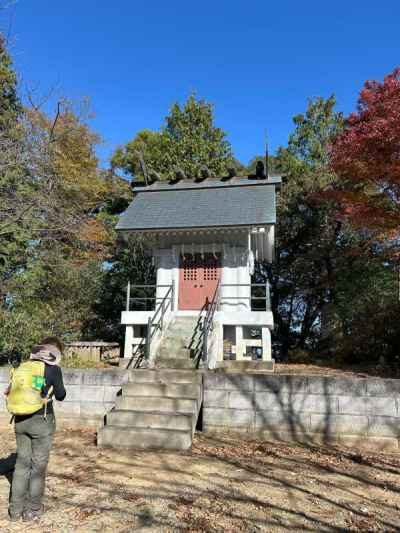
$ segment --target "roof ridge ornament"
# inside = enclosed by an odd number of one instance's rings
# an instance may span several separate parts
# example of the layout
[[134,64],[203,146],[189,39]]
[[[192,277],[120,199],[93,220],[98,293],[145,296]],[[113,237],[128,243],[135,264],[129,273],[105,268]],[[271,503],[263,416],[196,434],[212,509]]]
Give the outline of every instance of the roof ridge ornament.
[[138,150],[137,149],[134,153],[137,158],[138,159],[140,168],[143,175],[146,186],[149,184],[149,181],[145,163],[144,158],[144,156],[142,152]]
[[256,178],[259,179],[264,179],[267,177],[265,173],[265,169],[264,162],[260,160],[256,162],[256,172],[255,170]]
[[185,179],[186,179],[186,174],[184,170],[180,167],[176,167],[174,170],[175,174],[175,180],[178,181]]
[[150,184],[152,184],[156,182],[161,180],[161,175],[157,172],[154,170],[150,170],[149,175],[150,180]]
[[230,179],[236,176],[236,168],[234,164],[232,163],[227,166],[228,178]]
[[209,168],[205,165],[203,165],[200,169],[200,178],[203,179],[207,179],[211,176]]

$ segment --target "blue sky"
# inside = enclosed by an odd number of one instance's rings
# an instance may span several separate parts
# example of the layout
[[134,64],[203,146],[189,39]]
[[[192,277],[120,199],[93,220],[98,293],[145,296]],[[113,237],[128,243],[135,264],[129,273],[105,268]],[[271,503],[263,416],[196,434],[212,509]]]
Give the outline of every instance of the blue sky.
[[392,0],[377,2],[353,0],[329,2],[306,0],[252,1],[220,0],[193,2],[180,0],[137,2],[133,0],[69,0],[65,2],[50,0],[20,0],[10,8],[0,13],[0,28],[10,34],[11,51],[23,85],[35,85],[42,94],[56,86],[56,94],[73,98],[90,97],[95,117],[90,124],[105,140],[98,153],[105,165],[115,147],[128,141],[142,128],[158,129],[174,100],[182,101],[192,91],[215,104],[216,124],[227,132],[236,156],[244,162],[263,150],[264,136],[267,128],[271,152],[286,142],[292,127],[292,116],[305,110],[308,97],[337,95],[338,108],[347,114],[354,108],[359,90],[366,79],[380,79],[400,63],[400,2]]

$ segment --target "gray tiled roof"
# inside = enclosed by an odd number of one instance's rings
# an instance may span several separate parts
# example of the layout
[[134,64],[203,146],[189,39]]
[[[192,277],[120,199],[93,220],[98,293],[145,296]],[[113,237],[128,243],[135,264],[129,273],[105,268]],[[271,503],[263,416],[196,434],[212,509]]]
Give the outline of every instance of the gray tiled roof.
[[117,226],[117,230],[148,230],[194,228],[263,225],[274,224],[276,220],[275,189],[279,182],[275,180],[255,181],[242,180],[234,183],[226,182],[221,185],[220,181],[206,184],[186,183],[174,186],[170,186],[159,183],[142,189],[135,188],[136,195],[126,212],[121,215]]
[[275,184],[278,188],[281,183],[281,176],[269,176],[268,180],[260,180],[254,177],[246,177],[240,176],[229,179],[208,178],[204,180],[198,181],[191,179],[184,179],[174,182],[174,183],[166,181],[158,181],[147,187],[139,186],[134,188],[134,192],[138,192],[160,190],[169,190],[192,189],[215,188],[252,185],[250,186],[258,186],[266,184]]

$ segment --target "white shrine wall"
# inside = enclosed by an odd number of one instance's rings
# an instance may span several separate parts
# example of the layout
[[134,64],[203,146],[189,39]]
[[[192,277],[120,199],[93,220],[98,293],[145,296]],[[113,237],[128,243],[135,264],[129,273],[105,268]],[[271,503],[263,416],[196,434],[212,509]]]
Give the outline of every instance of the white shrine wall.
[[[191,245],[189,250],[178,246],[174,246],[169,249],[159,249],[154,251],[154,255],[157,275],[157,292],[156,297],[158,302],[161,301],[168,291],[168,287],[174,282],[174,302],[173,309],[179,313],[179,263],[181,254],[204,253],[213,252],[221,254],[221,290],[220,294],[221,310],[227,312],[250,311],[250,288],[251,278],[248,265],[248,250],[244,247],[216,244],[214,245]],[[185,314],[196,314],[197,312],[185,312]]]
[[[198,315],[199,311],[179,311],[179,263],[181,254],[204,253],[221,253],[221,273],[220,306],[215,315],[215,327],[211,342],[210,351],[215,362],[223,360],[223,329],[225,325],[234,326],[236,331],[236,359],[244,359],[248,342],[243,336],[243,326],[259,326],[262,331],[262,339],[260,343],[263,349],[263,360],[271,360],[271,338],[270,331],[273,327],[273,316],[271,311],[251,311],[250,290],[251,278],[248,261],[248,229],[224,233],[183,234],[159,236],[153,251],[157,280],[156,302],[162,301],[172,283],[174,284],[174,299],[166,318],[166,323],[178,315]],[[132,342],[138,343],[141,339],[135,337],[135,325],[147,324],[149,316],[153,315],[152,311],[141,312],[123,311],[121,323],[126,325],[125,357],[132,357]],[[271,259],[273,252],[273,227],[266,234],[264,254]],[[251,242],[259,247],[263,235],[253,235]]]

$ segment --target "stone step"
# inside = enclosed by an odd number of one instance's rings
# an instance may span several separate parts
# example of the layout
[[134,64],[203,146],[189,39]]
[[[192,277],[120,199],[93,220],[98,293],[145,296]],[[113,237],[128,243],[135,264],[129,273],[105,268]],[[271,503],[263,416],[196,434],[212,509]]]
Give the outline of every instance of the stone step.
[[168,348],[168,350],[187,350],[189,345],[195,343],[190,343],[189,340],[179,339],[173,338],[175,339],[163,339],[161,343],[161,347],[164,348]]
[[189,414],[169,413],[168,414],[156,412],[130,411],[124,410],[111,410],[106,416],[107,425],[127,427],[129,426],[139,428],[165,429],[184,430],[192,430],[195,422],[194,416]]
[[156,358],[156,364],[157,368],[162,369],[195,369],[196,365],[194,359],[167,357],[169,358]]
[[170,344],[179,346],[183,346],[187,344],[190,340],[191,337],[184,337],[177,334],[167,334],[167,335],[163,337],[162,342],[164,344]]
[[177,322],[176,320],[169,324],[168,328],[172,330],[177,330],[190,331],[195,329],[197,325],[198,321],[197,320],[189,322]]
[[168,329],[168,331],[180,331],[184,333],[193,333],[196,328],[197,324],[197,320],[196,322],[181,324],[183,323],[178,323],[174,322],[169,324]]
[[162,340],[162,344],[165,345],[170,345],[180,347],[185,347],[194,342],[196,342],[197,336],[196,336],[193,341],[193,337],[190,335],[174,334],[169,334],[165,336],[164,336]]
[[154,429],[128,427],[124,428],[116,426],[105,426],[98,431],[98,446],[103,447],[143,449],[187,450],[191,447],[192,441],[192,434],[191,430]]
[[170,323],[171,327],[185,326],[188,327],[193,326],[198,322],[199,316],[197,315],[193,315],[195,316],[185,317],[175,317],[175,319]]
[[115,406],[117,410],[151,411],[155,411],[161,413],[180,413],[197,414],[200,404],[200,400],[185,398],[153,397],[120,396],[116,398]]
[[196,335],[195,337],[191,336],[168,335],[164,337],[163,338],[162,343],[165,344],[170,344],[178,346],[186,346],[192,344],[199,341],[200,337],[200,335]]
[[201,387],[199,384],[186,383],[178,384],[141,383],[128,383],[123,386],[122,391],[122,397],[131,396],[141,396],[177,398],[185,398],[200,399]]
[[179,315],[175,316],[174,321],[174,323],[177,323],[192,322],[197,320],[198,316],[197,314],[193,314],[189,315]]
[[135,369],[130,372],[129,381],[137,383],[195,383],[202,384],[202,374],[193,370],[171,369],[165,368],[167,369]]
[[159,350],[158,353],[157,358],[169,358],[190,359],[190,350],[181,348],[182,349],[176,350],[178,349],[170,349],[166,346],[162,346]]

